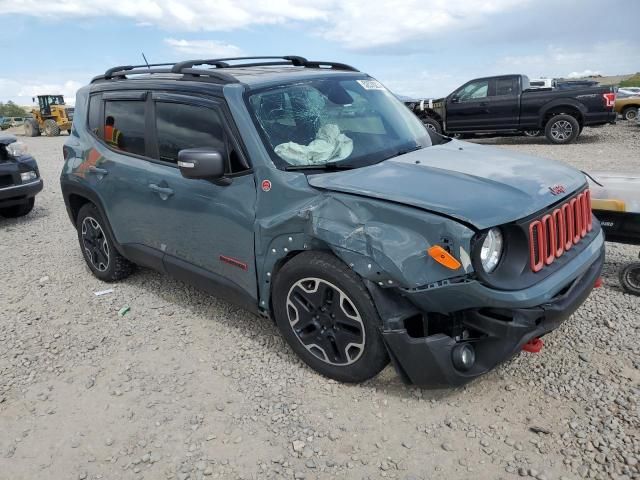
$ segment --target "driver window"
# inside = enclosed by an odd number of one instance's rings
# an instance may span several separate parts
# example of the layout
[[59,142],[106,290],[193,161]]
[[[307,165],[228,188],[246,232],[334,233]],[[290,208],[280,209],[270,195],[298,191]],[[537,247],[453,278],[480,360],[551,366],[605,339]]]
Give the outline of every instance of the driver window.
[[489,84],[489,80],[482,80],[473,82],[464,87],[459,93],[458,98],[460,102],[471,101],[479,99],[486,98],[488,94]]

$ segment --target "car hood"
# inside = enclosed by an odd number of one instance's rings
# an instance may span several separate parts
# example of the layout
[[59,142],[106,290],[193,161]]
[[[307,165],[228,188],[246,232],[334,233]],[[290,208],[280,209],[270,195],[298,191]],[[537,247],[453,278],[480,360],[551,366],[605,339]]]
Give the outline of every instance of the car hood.
[[[558,201],[586,184],[585,176],[579,171],[558,162],[460,141],[453,140],[447,143],[426,148],[390,159],[371,166],[345,171],[308,175],[308,182],[313,187],[401,203],[453,217],[481,229],[503,224],[529,216]],[[564,193],[555,196],[549,187],[564,186]]]

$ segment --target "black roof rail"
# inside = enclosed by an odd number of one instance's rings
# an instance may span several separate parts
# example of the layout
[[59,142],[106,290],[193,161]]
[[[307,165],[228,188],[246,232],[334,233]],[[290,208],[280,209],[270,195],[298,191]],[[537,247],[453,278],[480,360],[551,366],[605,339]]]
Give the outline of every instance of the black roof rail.
[[133,70],[137,68],[145,68],[165,66],[172,66],[174,63],[159,63],[157,64],[130,65],[123,66],[119,66],[113,67],[107,70],[104,75],[104,79],[108,79],[112,78],[114,73],[122,71],[126,71]]
[[[214,59],[205,59],[187,60],[182,62],[116,66],[109,69],[102,75],[93,78],[91,83],[102,80],[110,80],[114,78],[125,79],[127,74],[145,74],[170,73],[188,75],[192,77],[207,77],[227,83],[239,83],[235,77],[219,70],[229,68],[239,68],[288,65],[309,68],[325,68],[357,72],[360,71],[349,65],[337,62],[311,61],[299,56],[257,56],[253,57],[233,57]],[[227,63],[244,60],[254,60],[253,62],[233,64]],[[207,66],[216,68],[193,68],[198,66]],[[155,68],[157,67],[171,67],[169,68]]]

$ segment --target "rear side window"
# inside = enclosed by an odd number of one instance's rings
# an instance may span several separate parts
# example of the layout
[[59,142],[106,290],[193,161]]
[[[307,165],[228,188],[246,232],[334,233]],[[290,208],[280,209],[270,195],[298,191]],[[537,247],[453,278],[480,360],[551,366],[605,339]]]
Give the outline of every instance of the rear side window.
[[500,78],[495,80],[496,84],[496,96],[516,95],[518,86],[517,78],[514,77],[510,78]]
[[156,119],[157,137],[160,160],[173,163],[177,162],[178,154],[180,150],[191,148],[206,148],[218,150],[222,153],[226,152],[224,129],[219,112],[213,109],[193,105],[165,102],[156,102]]
[[145,103],[141,101],[123,100],[105,101],[104,136],[104,141],[111,147],[122,151],[139,155],[145,155]]
[[100,111],[100,107],[101,99],[99,95],[94,95],[90,97],[88,119],[88,124],[89,128],[94,134],[98,134],[101,122]]

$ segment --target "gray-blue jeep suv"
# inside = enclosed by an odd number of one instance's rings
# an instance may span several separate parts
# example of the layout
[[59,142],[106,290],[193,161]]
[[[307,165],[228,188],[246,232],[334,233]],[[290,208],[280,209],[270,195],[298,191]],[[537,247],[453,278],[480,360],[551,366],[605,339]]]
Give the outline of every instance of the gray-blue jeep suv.
[[124,279],[136,265],[157,269],[274,320],[291,348],[314,370],[339,381],[361,382],[377,375],[391,360],[403,381],[428,386],[461,385],[525,349],[539,349],[539,338],[555,328],[583,303],[599,278],[604,258],[603,233],[591,211],[590,194],[583,174],[563,164],[449,139],[429,130],[378,81],[348,65],[289,56],[195,60],[171,64],[113,67],[78,92],[72,133],[63,149],[66,162],[60,179],[65,202],[89,270],[104,282]]

